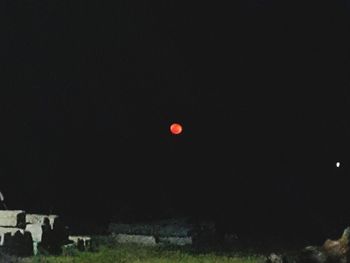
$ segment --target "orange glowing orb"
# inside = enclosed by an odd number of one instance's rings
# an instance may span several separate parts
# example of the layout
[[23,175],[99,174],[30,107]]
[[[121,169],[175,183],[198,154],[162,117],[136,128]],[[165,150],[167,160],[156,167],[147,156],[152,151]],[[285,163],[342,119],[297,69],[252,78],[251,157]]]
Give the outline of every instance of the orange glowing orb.
[[177,135],[181,133],[183,129],[181,125],[177,123],[173,123],[170,127],[170,129],[171,133]]

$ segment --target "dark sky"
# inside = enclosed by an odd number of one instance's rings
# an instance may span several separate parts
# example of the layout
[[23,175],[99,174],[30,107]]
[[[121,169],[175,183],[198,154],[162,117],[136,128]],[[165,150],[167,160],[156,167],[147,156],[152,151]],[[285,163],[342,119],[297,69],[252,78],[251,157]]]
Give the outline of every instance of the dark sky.
[[[2,189],[10,207],[72,213],[89,213],[91,207],[112,212],[124,206],[158,211],[168,206],[169,199],[179,209],[186,206],[186,212],[215,214],[217,210],[226,211],[235,206],[246,212],[248,206],[263,210],[284,206],[291,210],[319,202],[326,195],[332,195],[349,182],[348,168],[349,54],[349,3],[342,1],[238,1],[229,6],[212,1],[203,3],[172,1],[40,1],[2,1],[0,5],[0,73],[1,167]],[[185,131],[179,136],[172,136],[167,128],[174,121],[182,123]],[[341,169],[334,169],[336,160],[342,161]],[[159,201],[159,195],[164,195],[165,205]]]

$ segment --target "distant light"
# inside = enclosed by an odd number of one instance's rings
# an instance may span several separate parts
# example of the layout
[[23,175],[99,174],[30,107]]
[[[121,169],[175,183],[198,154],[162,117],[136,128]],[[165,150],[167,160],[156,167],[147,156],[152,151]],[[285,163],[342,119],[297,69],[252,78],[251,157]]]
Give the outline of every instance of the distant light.
[[170,129],[171,133],[177,135],[181,133],[183,129],[181,125],[177,123],[173,123],[172,125],[171,123]]
[[336,167],[340,168],[338,167],[340,167],[340,162],[336,162]]

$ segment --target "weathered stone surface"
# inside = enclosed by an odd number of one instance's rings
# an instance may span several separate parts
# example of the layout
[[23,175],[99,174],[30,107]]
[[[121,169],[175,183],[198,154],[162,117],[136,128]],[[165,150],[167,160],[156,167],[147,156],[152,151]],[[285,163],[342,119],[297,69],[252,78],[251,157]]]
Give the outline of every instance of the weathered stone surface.
[[3,227],[14,227],[25,228],[26,222],[25,216],[25,212],[21,210],[0,210],[0,226]]
[[159,243],[162,244],[166,244],[170,245],[179,246],[192,245],[192,237],[160,237],[159,239]]
[[156,240],[154,236],[136,235],[122,234],[118,234],[116,235],[115,236],[115,240],[119,243],[133,243],[148,246],[156,246]]
[[26,222],[30,224],[44,224],[44,221],[48,219],[51,226],[52,227],[53,227],[54,221],[60,216],[56,215],[52,215],[34,214],[26,214]]
[[76,248],[77,246],[78,250],[83,251],[91,250],[92,247],[91,242],[91,237],[87,236],[69,236],[69,240],[72,241]]

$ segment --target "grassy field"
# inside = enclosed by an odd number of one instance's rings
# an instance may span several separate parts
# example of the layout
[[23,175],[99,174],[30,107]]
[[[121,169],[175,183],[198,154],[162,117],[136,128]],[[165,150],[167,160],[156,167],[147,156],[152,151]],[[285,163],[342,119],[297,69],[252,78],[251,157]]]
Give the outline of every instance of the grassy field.
[[104,245],[100,247],[94,252],[79,252],[75,250],[71,250],[64,252],[64,254],[60,256],[37,256],[23,260],[26,263],[66,263],[70,262],[79,263],[127,263],[169,263],[173,262],[204,263],[214,262],[221,263],[259,263],[264,262],[264,258],[262,256],[251,254],[252,255],[233,253],[197,252],[190,249],[144,247],[135,245],[119,245],[116,244],[108,246]]

